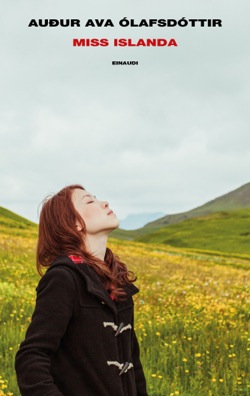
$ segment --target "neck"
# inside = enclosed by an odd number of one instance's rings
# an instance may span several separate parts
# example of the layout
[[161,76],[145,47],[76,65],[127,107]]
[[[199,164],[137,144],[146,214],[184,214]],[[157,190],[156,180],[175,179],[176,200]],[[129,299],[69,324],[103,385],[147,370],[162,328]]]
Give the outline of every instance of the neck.
[[85,242],[86,246],[91,254],[96,257],[104,261],[105,254],[106,252],[106,248],[108,236],[107,234],[101,234],[103,235],[97,234],[87,234]]

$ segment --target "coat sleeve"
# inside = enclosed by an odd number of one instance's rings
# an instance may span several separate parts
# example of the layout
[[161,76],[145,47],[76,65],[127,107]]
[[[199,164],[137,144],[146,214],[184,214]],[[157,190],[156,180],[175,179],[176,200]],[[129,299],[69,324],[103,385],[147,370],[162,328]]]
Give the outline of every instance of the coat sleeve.
[[21,343],[16,355],[15,366],[19,388],[22,396],[63,396],[55,384],[52,376],[50,372],[51,357],[58,349],[62,338],[73,313],[74,303],[76,293],[75,282],[72,274],[67,270],[61,267],[57,267],[50,270],[43,276],[38,285],[36,304],[32,319],[26,333],[25,340]]
[[[139,345],[136,334],[134,330],[134,326],[133,325],[132,336],[132,357],[134,368],[135,376],[137,391],[137,396],[148,396],[148,394],[146,388],[146,381],[142,365],[140,359],[140,350]],[[134,318],[133,321],[134,323]]]

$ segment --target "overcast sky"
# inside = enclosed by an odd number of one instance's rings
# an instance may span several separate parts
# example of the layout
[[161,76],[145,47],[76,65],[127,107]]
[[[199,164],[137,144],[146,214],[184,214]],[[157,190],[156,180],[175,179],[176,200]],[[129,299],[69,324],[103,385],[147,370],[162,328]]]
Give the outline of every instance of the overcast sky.
[[[0,15],[1,40],[0,107],[0,153],[1,175],[0,205],[38,222],[37,207],[46,195],[72,183],[80,183],[99,198],[108,200],[111,207],[121,219],[130,213],[162,211],[167,214],[189,210],[250,181],[249,79],[250,61],[249,25],[250,5],[248,0],[218,0],[136,1],[104,0],[81,1],[43,0],[40,4],[32,0],[3,0]],[[138,21],[144,18],[149,19],[213,18],[222,20],[223,28],[194,27],[159,28],[121,28],[118,21],[124,17]],[[136,42],[138,38],[175,38],[179,47],[112,47],[113,37],[131,38]],[[81,20],[81,28],[27,28],[32,18],[73,18]],[[109,47],[72,47],[72,38],[95,38],[109,38]],[[84,23],[90,18],[111,18],[115,26],[103,28],[85,28]],[[112,66],[112,60],[137,60],[139,66]]]

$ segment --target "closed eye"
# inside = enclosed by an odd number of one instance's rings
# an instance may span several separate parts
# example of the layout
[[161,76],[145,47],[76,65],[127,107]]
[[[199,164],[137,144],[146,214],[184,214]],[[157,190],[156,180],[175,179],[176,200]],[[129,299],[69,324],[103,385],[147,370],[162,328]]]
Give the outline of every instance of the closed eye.
[[88,204],[93,203],[95,201],[90,201],[88,202],[86,203]]

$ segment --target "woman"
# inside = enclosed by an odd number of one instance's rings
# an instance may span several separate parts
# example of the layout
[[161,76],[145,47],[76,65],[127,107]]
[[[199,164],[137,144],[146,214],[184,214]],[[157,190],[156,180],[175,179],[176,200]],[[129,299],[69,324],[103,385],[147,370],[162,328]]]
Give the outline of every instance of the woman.
[[106,246],[108,234],[120,225],[108,203],[99,200],[78,184],[63,189],[57,194],[45,200],[41,211],[37,252],[37,270],[42,276],[42,267],[49,267],[38,284],[36,306],[24,340],[21,344],[16,356],[15,365],[20,393],[25,396],[147,396],[145,379],[139,356],[139,348],[133,325],[133,303],[132,296],[139,291],[133,284],[135,280],[122,262]]

